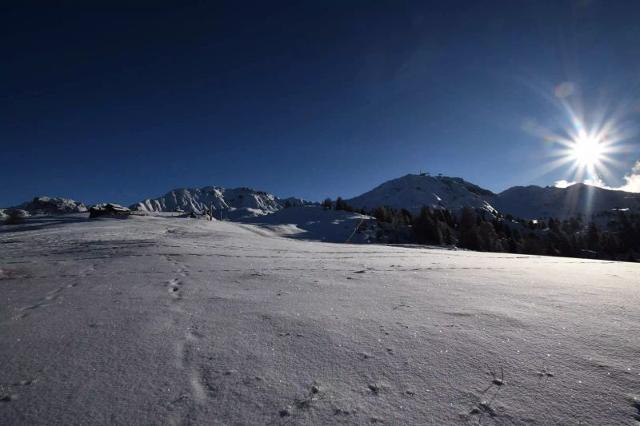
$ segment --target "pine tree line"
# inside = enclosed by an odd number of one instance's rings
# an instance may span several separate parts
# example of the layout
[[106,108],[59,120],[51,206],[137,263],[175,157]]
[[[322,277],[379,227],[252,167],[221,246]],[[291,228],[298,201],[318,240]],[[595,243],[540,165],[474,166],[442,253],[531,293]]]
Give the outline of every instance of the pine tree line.
[[640,261],[640,214],[623,211],[603,214],[598,219],[599,226],[593,222],[585,223],[579,216],[563,220],[554,219],[542,220],[527,220],[507,215],[494,215],[487,212],[466,207],[456,212],[445,209],[436,209],[424,206],[416,216],[405,209],[397,209],[386,207],[378,207],[370,211],[355,209],[339,197],[334,201],[327,199],[321,205],[326,209],[341,210],[371,215],[376,218],[379,225],[378,238],[393,242],[410,242],[420,244],[453,246],[479,251],[498,252],[633,261]]
[[585,223],[579,217],[562,220],[553,219],[532,221],[510,216],[495,216],[483,211],[466,208],[455,214],[448,210],[425,207],[413,218],[408,211],[383,208],[374,209],[373,214],[376,218],[387,222],[398,220],[410,224],[413,238],[418,244],[451,245],[478,251],[500,252],[573,257],[635,261],[640,258],[640,215],[627,212],[617,212],[600,218],[607,224],[600,227],[593,222]]

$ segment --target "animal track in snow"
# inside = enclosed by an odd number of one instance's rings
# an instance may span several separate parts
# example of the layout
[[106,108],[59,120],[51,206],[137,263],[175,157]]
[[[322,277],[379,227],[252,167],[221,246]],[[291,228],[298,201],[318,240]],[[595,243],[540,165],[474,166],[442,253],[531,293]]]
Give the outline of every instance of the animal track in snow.
[[469,414],[474,415],[478,415],[480,416],[478,420],[479,424],[483,415],[487,414],[491,417],[495,417],[497,414],[495,410],[491,407],[490,402],[486,401],[481,401],[474,407],[470,410]]
[[486,394],[491,388],[495,387],[496,390],[492,397],[488,400],[482,400],[470,410],[469,414],[474,415],[479,415],[478,423],[479,425],[483,417],[486,413],[491,417],[496,417],[498,414],[492,406],[493,401],[494,401],[501,389],[505,384],[503,367],[500,367],[500,377],[491,368],[487,367],[490,375],[491,375],[491,383],[481,393]]
[[554,377],[554,373],[553,373],[549,371],[545,368],[541,369],[543,370],[537,372],[537,375],[541,378],[545,378]]
[[181,294],[180,289],[182,282],[176,278],[174,278],[168,281],[168,291],[172,297],[179,300],[183,298]]
[[293,409],[300,410],[306,410],[311,408],[313,403],[318,400],[322,399],[322,393],[323,389],[317,382],[313,382],[309,389],[308,393],[304,397],[295,399],[292,405],[289,405],[279,411],[279,417],[287,417],[293,415]]
[[400,304],[393,307],[392,310],[397,310],[401,308],[411,308],[411,305],[405,304]]
[[207,396],[209,387],[203,380],[202,375],[198,369],[193,363],[194,352],[198,349],[197,344],[204,336],[196,330],[190,329],[185,335],[185,340],[184,365],[188,367],[190,376],[190,382],[192,394],[194,398],[197,402],[201,402],[205,400]]

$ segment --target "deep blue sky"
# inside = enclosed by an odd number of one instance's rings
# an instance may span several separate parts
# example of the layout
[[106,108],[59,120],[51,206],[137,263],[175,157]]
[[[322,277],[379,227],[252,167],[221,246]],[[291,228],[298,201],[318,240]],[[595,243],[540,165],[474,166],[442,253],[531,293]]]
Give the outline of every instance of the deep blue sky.
[[[633,112],[640,85],[640,1],[512,1],[501,2],[301,1],[138,3],[134,8],[125,2],[14,2],[17,6],[0,5],[0,205],[11,205],[41,194],[70,197],[90,203],[98,201],[132,202],[182,186],[251,186],[283,196],[294,195],[312,199],[357,195],[388,179],[422,170],[462,177],[496,192],[517,184],[549,184],[568,175],[563,169],[544,175],[536,170],[548,160],[550,147],[526,129],[529,122],[553,127],[563,118],[552,100],[554,86],[568,79],[578,87],[587,109],[603,99],[615,106],[623,100]],[[624,155],[610,185],[617,185],[639,155],[638,150]]]

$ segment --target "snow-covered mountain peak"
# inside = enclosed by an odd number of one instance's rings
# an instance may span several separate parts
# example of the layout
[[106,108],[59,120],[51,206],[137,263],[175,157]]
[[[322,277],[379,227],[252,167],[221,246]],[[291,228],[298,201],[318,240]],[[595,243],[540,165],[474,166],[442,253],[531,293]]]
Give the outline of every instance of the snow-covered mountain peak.
[[404,208],[412,212],[417,212],[423,207],[443,208],[455,210],[465,207],[472,207],[495,213],[494,207],[486,200],[494,196],[492,192],[457,177],[408,174],[402,177],[388,181],[361,195],[346,201],[355,208],[372,209],[379,206],[386,206],[394,208]]
[[235,219],[243,217],[255,217],[275,212],[285,207],[306,205],[310,203],[301,199],[289,198],[282,200],[272,194],[246,187],[232,188],[225,188],[213,186],[207,186],[200,188],[183,188],[175,189],[158,198],[146,199],[131,206],[133,210],[156,212],[163,212],[182,211],[200,213],[212,207],[216,217]]
[[60,197],[39,196],[34,198],[30,201],[24,203],[15,207],[24,210],[28,212],[32,215],[37,215],[41,214],[50,215],[87,212],[86,206],[82,203],[74,200]]
[[640,194],[601,188],[581,183],[578,183],[565,188],[551,187],[542,187],[533,185],[512,187],[496,195],[492,200],[492,204],[502,212],[525,218],[556,218],[563,219],[576,216],[582,216],[586,218],[600,214],[607,211],[627,209],[633,211],[640,211]]

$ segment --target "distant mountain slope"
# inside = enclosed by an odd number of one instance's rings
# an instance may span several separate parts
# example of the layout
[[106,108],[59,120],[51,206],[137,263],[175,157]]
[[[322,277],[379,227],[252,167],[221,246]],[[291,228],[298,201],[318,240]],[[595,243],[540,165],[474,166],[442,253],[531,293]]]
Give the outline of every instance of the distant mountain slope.
[[460,178],[443,176],[433,176],[409,174],[399,178],[385,182],[372,190],[346,201],[352,206],[356,208],[372,209],[379,206],[386,206],[394,208],[404,208],[415,214],[424,206],[456,210],[467,206],[491,212],[496,211],[489,201],[495,194]]
[[58,197],[39,196],[34,198],[30,201],[26,202],[14,207],[16,209],[26,210],[30,215],[52,215],[87,212],[87,208],[83,203],[70,199]]
[[634,211],[640,211],[640,194],[610,190],[583,184],[576,184],[565,188],[530,186],[518,186],[510,188],[489,199],[492,205],[503,213],[525,218],[565,218],[580,215],[587,217],[599,213],[616,209],[628,209]]
[[619,209],[640,212],[640,194],[605,189],[582,184],[578,184],[565,188],[530,186],[516,186],[497,194],[457,177],[417,175],[411,174],[386,182],[363,194],[345,201],[353,207],[369,210],[381,206],[406,209],[413,213],[417,212],[424,206],[457,210],[463,207],[470,207],[491,212],[497,211],[528,219],[558,218],[562,219],[579,215],[586,217]]
[[237,219],[243,217],[255,217],[275,212],[285,207],[311,204],[304,200],[297,198],[280,199],[272,194],[244,187],[240,188],[228,189],[218,187],[208,186],[201,188],[183,188],[170,191],[161,197],[144,200],[131,206],[133,210],[157,212],[169,212],[180,210],[189,212],[202,213],[206,208],[213,207],[215,216],[230,219]]
[[[525,219],[566,218],[580,215],[587,218],[591,216],[620,209],[640,212],[640,194],[611,190],[580,184],[564,188],[532,186],[515,186],[497,194],[457,177],[408,174],[402,177],[385,182],[371,190],[346,201],[355,208],[369,210],[382,206],[406,209],[415,214],[424,206],[453,210],[469,207],[493,213],[511,214]],[[214,186],[199,188],[182,188],[173,190],[160,197],[146,199],[130,206],[132,210],[152,212],[171,212],[180,211],[201,213],[211,205],[216,218],[236,220],[267,215],[288,207],[299,207],[319,204],[294,197],[281,199],[269,193],[244,187],[228,189]],[[0,221],[5,218],[9,209],[21,209],[32,215],[52,215],[87,212],[87,208],[83,203],[66,198],[41,196],[7,209],[0,209]]]
[[318,206],[303,206],[283,209],[275,213],[254,218],[243,218],[239,222],[258,225],[271,231],[276,235],[300,239],[316,240],[328,242],[367,242],[375,239],[371,231],[365,231],[375,227],[375,218],[357,213],[338,210],[328,210]]

